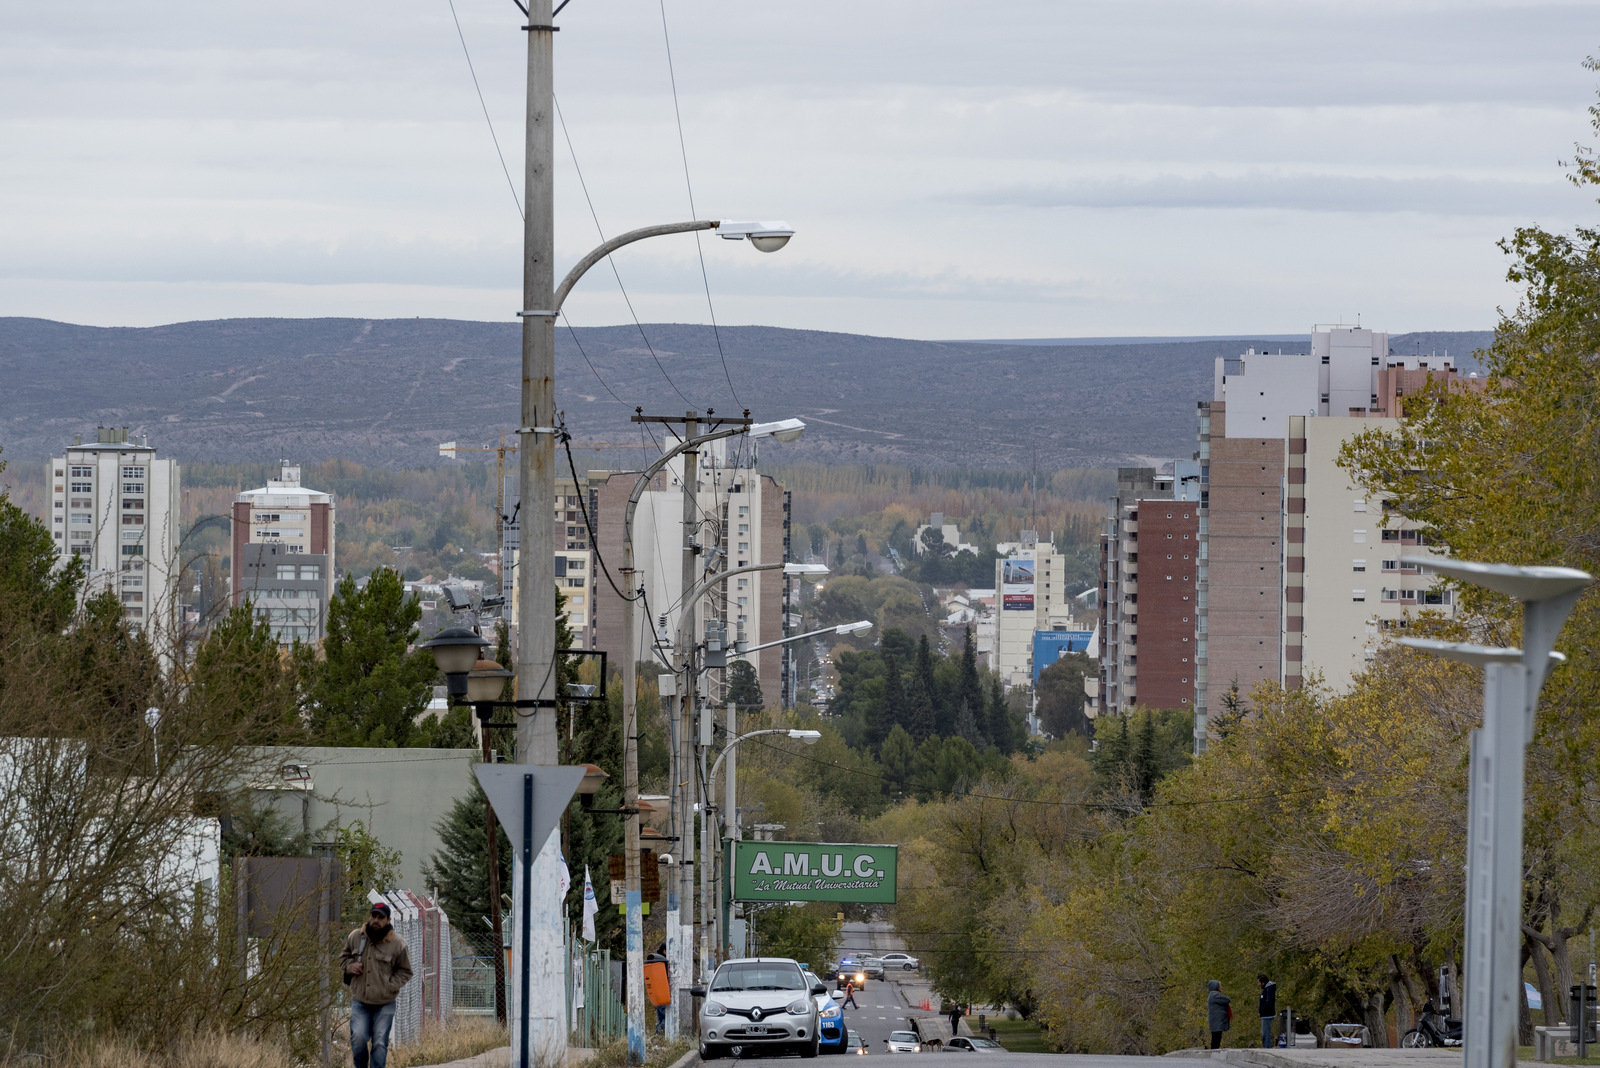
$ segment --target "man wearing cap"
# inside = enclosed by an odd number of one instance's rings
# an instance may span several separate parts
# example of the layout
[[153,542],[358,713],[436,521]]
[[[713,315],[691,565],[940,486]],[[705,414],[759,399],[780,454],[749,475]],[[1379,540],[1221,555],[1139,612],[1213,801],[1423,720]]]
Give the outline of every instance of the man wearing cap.
[[350,1035],[355,1068],[385,1068],[389,1038],[398,994],[413,975],[407,943],[390,925],[390,906],[380,901],[372,906],[368,922],[348,935],[340,960],[351,994]]

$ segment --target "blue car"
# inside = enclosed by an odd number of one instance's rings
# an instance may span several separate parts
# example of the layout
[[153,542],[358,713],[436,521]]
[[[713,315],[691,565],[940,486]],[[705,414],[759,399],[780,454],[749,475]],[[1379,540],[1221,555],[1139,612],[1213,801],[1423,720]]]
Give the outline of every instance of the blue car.
[[[837,1002],[827,993],[813,995],[819,1013],[819,1052],[825,1054],[841,1054],[845,1052],[847,1041],[847,1031],[843,1022],[842,1010]],[[820,982],[814,974],[807,971],[807,980],[813,983]]]

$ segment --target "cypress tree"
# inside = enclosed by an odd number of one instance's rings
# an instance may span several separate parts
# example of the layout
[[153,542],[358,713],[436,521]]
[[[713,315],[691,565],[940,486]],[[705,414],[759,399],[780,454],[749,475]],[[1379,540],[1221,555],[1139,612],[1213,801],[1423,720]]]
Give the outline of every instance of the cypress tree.
[[977,669],[976,652],[972,628],[968,626],[964,630],[964,643],[960,666],[960,676],[956,703],[958,720],[963,716],[972,720],[974,730],[969,734],[965,729],[960,732],[981,751],[988,743],[1008,748],[994,733],[985,713],[981,683]]
[[885,668],[885,683],[883,697],[874,713],[870,727],[869,742],[874,752],[879,752],[895,727],[905,727],[907,720],[907,698],[903,678],[894,655],[886,652],[883,657]]
[[937,723],[933,695],[921,672],[913,672],[907,690],[907,703],[905,726],[912,738],[919,746],[930,737],[937,737]]
[[1019,747],[1019,743],[1005,695],[1005,690],[999,675],[995,674],[991,676],[991,685],[988,706],[988,730],[992,742],[1002,753],[1008,755]]

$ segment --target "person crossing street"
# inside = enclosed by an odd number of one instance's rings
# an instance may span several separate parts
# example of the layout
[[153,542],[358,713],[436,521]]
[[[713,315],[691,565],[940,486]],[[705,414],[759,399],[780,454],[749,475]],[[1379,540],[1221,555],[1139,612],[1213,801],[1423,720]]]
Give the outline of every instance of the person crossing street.
[[854,998],[854,986],[853,981],[847,981],[845,989],[845,997],[842,1008],[859,1008]]

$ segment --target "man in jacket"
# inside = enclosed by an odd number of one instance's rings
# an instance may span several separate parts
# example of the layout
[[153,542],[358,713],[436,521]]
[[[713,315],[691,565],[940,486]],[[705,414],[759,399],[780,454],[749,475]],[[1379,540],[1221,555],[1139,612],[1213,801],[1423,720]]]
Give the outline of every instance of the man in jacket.
[[390,906],[381,902],[372,906],[368,922],[348,936],[340,958],[344,974],[348,976],[351,995],[351,1044],[355,1068],[385,1068],[389,1038],[395,1011],[395,1001],[400,991],[413,975],[407,943],[390,925]]
[[1207,997],[1208,1025],[1211,1035],[1211,1049],[1220,1049],[1222,1035],[1231,1025],[1231,999],[1220,991],[1220,982],[1216,980],[1209,980]]
[[1276,1013],[1275,999],[1276,995],[1276,984],[1264,973],[1258,973],[1258,982],[1261,991],[1258,1002],[1258,1012],[1261,1020],[1262,1036],[1262,1048],[1273,1048],[1272,1028]]

